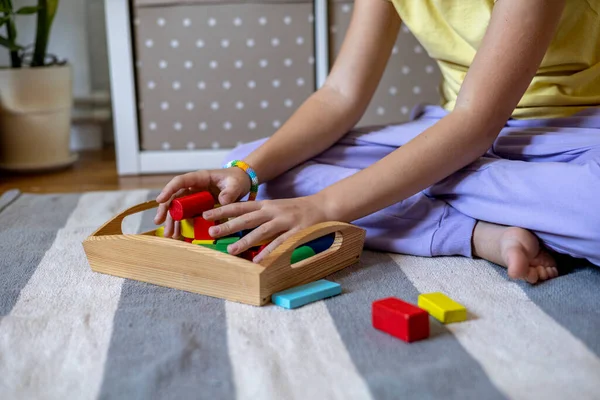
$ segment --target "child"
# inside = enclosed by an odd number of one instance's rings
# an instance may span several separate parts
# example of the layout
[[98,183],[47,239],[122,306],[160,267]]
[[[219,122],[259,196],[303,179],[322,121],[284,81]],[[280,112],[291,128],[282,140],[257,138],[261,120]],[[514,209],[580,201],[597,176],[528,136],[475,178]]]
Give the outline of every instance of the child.
[[[224,207],[204,213],[206,219],[232,218],[229,222],[210,229],[216,238],[245,229],[258,228],[228,249],[236,255],[267,237],[275,240],[253,261],[260,261],[286,238],[309,225],[330,220],[353,222],[367,230],[367,248],[423,256],[458,255],[483,258],[508,268],[509,276],[533,283],[558,276],[554,254],[561,253],[600,264],[600,0],[356,0],[351,24],[340,53],[324,86],[314,93],[273,137],[237,148],[229,159],[244,161],[226,169],[193,172],[173,178],[158,197],[157,224],[167,220],[165,234],[175,236],[178,229],[167,217],[169,200],[188,191],[210,190]],[[403,20],[443,72],[443,107],[416,108],[409,123],[377,129],[350,131],[366,109],[382,75]],[[235,202],[251,192],[253,169],[261,185],[258,201]]]

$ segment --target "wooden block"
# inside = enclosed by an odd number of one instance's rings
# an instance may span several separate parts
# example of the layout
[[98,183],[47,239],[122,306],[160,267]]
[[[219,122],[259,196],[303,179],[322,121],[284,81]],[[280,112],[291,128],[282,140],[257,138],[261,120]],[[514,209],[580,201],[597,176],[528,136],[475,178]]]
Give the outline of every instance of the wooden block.
[[287,309],[294,309],[310,303],[340,294],[342,290],[339,284],[329,281],[323,279],[303,285],[292,288],[273,294],[271,299],[273,303]]
[[215,221],[208,221],[199,216],[194,219],[194,239],[199,240],[215,240],[208,232],[209,228],[215,225]]
[[228,254],[227,247],[227,245],[211,244],[201,244],[201,246],[224,253]]
[[405,302],[397,298],[391,297],[378,300],[372,303],[372,323],[375,328],[407,342],[412,342],[424,339],[429,337],[429,314],[425,311],[411,304]]
[[423,294],[418,296],[418,305],[421,309],[425,310],[435,318],[444,324],[465,321],[467,318],[467,311],[465,307],[444,294],[439,292]]
[[160,226],[155,232],[155,236],[160,237],[164,237],[164,230],[165,230],[164,226]]
[[201,192],[177,198],[172,201],[169,210],[169,212],[174,221],[179,221],[202,215],[203,212],[214,208],[215,202],[211,193],[207,192]]
[[240,238],[238,237],[222,237],[224,238],[220,238],[216,239],[216,244],[218,244],[227,245],[232,244],[240,240]]
[[247,250],[241,255],[244,259],[251,261],[259,254],[259,250],[255,248],[252,248]]
[[194,240],[193,239],[192,244],[199,245],[203,245],[208,244],[212,245],[215,244],[215,240]]
[[195,223],[194,219],[185,219],[180,221],[180,231],[181,235],[185,238],[189,238],[193,240],[195,237]]
[[192,243],[193,241],[193,239],[192,238],[182,237],[182,240],[188,243]]
[[310,247],[306,246],[301,246],[296,249],[292,252],[290,263],[294,264],[311,257],[315,255],[315,251]]
[[330,248],[334,242],[335,238],[335,234],[333,233],[314,240],[306,243],[305,246],[308,246],[312,248],[316,254],[320,253]]

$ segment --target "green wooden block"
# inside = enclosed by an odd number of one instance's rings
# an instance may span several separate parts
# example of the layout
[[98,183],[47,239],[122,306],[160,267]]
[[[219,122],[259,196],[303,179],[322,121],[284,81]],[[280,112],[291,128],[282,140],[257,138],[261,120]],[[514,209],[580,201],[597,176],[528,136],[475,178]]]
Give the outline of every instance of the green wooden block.
[[313,256],[316,254],[315,252],[311,247],[307,246],[301,246],[294,250],[291,257],[291,264],[294,264],[308,258]]
[[229,246],[226,244],[200,244],[200,246],[204,247],[224,253],[228,254],[227,247]]
[[240,240],[240,238],[238,237],[223,237],[225,238],[221,238],[217,239],[216,243],[218,244],[227,245],[232,244]]

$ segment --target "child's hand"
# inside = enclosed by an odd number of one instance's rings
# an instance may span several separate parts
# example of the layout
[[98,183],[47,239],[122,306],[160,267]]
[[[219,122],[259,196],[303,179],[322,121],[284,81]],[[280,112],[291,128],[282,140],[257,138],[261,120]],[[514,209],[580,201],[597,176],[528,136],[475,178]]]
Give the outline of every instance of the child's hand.
[[208,191],[216,198],[221,205],[226,205],[235,202],[250,192],[251,180],[246,173],[239,168],[228,168],[225,169],[197,171],[178,176],[172,179],[163,189],[156,199],[159,204],[154,221],[157,224],[165,223],[164,237],[179,237],[179,223],[175,224],[168,213],[170,203],[174,198],[202,191]]
[[227,222],[210,228],[209,233],[214,237],[226,236],[244,230],[256,228],[237,242],[228,247],[229,254],[237,255],[265,240],[273,240],[260,254],[255,257],[254,262],[259,262],[288,238],[300,230],[315,224],[327,221],[327,217],[322,203],[314,196],[291,199],[241,202],[206,211],[202,216],[208,220],[219,220],[225,218],[233,218]]

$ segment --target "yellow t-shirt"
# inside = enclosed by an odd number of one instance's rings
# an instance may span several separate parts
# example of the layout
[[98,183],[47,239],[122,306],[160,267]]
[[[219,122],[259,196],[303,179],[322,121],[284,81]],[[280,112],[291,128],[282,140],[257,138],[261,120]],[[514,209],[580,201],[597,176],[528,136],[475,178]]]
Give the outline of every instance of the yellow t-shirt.
[[[600,0],[567,0],[558,30],[534,79],[513,113],[512,118],[552,118],[568,116],[587,108],[600,106]],[[488,26],[495,0],[391,0],[403,21],[430,55],[439,65],[443,78],[441,89],[443,107],[449,111],[454,108],[460,87]]]

